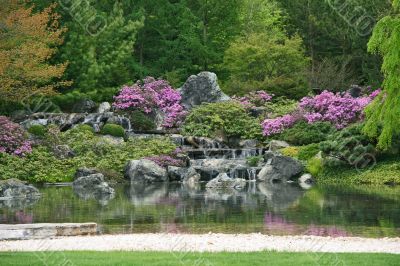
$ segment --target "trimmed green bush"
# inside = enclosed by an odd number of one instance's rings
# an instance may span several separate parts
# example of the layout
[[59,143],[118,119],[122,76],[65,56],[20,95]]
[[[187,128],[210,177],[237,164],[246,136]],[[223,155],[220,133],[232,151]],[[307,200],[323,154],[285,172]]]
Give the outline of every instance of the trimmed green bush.
[[110,135],[114,137],[125,137],[125,131],[123,127],[119,125],[113,124],[105,124],[101,131],[101,134],[106,135]]
[[244,139],[263,139],[261,126],[258,120],[250,116],[241,104],[231,101],[225,102],[203,104],[193,109],[186,119],[183,128],[183,133],[187,135],[209,137],[238,137]]
[[313,124],[309,124],[305,121],[301,121],[296,123],[293,127],[286,130],[281,134],[274,138],[286,141],[291,144],[300,146],[314,143],[318,143],[327,139],[330,134],[336,132],[335,128],[328,122],[318,122]]
[[312,174],[312,175],[316,177],[317,176],[321,174],[323,170],[323,161],[321,158],[313,157],[307,161],[307,165],[306,168],[308,172]]
[[318,143],[313,143],[315,144],[310,144],[305,146],[299,147],[298,158],[298,159],[303,160],[305,161],[310,159],[316,155],[320,152],[320,147]]
[[30,127],[29,127],[28,131],[29,133],[38,137],[44,137],[47,132],[47,130],[45,126],[41,125],[34,125]]
[[156,125],[154,121],[150,117],[145,115],[143,112],[136,110],[137,111],[133,111],[129,116],[131,124],[134,130],[146,131],[150,130],[154,130],[156,127]]
[[81,132],[88,131],[94,133],[94,131],[93,127],[87,124],[81,124],[83,125],[78,125],[78,126],[72,129],[73,130],[79,131]]

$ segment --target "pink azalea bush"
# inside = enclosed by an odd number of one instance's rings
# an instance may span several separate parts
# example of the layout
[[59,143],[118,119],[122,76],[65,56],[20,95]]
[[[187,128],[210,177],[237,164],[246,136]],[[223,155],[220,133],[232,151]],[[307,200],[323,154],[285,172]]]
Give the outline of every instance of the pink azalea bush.
[[175,151],[170,154],[166,155],[162,155],[150,157],[145,158],[147,159],[154,162],[158,165],[162,167],[173,166],[179,167],[183,167],[186,165],[185,161],[180,158],[178,158],[178,155],[182,153],[182,150],[179,148],[178,147]]
[[300,101],[299,108],[294,114],[288,114],[284,116],[273,119],[267,119],[262,122],[263,132],[264,136],[269,136],[281,133],[286,129],[292,127],[298,120],[304,120],[311,124],[318,122],[330,122],[338,129],[342,129],[346,127],[350,124],[362,120],[364,115],[364,109],[380,92],[380,90],[376,90],[368,96],[356,98],[351,97],[351,95],[347,93],[343,94],[337,93],[337,94],[327,91],[322,92],[321,94],[313,97],[305,97]]
[[172,88],[166,80],[159,80],[149,77],[142,82],[138,82],[132,86],[124,86],[121,90],[118,95],[114,97],[115,102],[112,105],[119,110],[140,110],[147,114],[149,114],[157,110],[161,110],[164,114],[163,124],[162,126],[166,128],[170,128],[178,125],[182,120],[186,114],[182,105],[181,104],[181,97],[180,93]]
[[4,116],[0,116],[0,153],[7,153],[13,155],[20,156],[24,156],[32,151],[31,143],[26,139],[26,133],[18,124],[11,122],[8,118]]
[[256,92],[251,92],[244,96],[243,97],[233,96],[232,99],[239,102],[241,104],[246,108],[251,108],[260,106],[264,106],[264,105],[272,100],[273,95],[271,95],[264,91],[254,91]]

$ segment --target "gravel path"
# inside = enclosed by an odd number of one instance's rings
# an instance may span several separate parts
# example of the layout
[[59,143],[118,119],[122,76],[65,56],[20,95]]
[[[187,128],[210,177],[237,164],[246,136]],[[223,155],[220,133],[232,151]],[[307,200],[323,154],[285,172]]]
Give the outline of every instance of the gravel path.
[[267,250],[300,252],[332,252],[336,253],[345,252],[359,252],[392,253],[400,254],[400,238],[392,238],[374,239],[341,237],[337,238],[309,236],[270,236],[259,234],[239,234],[235,235],[223,234],[208,234],[200,235],[178,234],[134,234],[130,235],[110,235],[56,238],[52,239],[8,241],[0,241],[0,251],[62,251],[66,250],[71,251],[83,250],[104,251],[116,251],[120,250],[127,251],[197,251],[202,252],[206,251],[213,252],[224,251],[239,252],[262,251]]

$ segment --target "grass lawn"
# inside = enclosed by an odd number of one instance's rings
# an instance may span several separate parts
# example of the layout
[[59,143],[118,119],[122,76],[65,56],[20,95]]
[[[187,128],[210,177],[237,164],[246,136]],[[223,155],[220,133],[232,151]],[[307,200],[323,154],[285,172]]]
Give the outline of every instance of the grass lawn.
[[171,252],[44,252],[8,252],[4,253],[0,253],[0,264],[3,265],[102,265],[158,265],[162,266],[171,265],[191,265],[196,266],[227,265],[231,266],[240,265],[252,265],[250,266],[263,265],[333,265],[337,266],[344,265],[348,266],[353,265],[400,265],[400,255],[384,254],[372,254],[368,253],[354,254],[348,253],[344,254],[340,253],[295,253],[263,252],[241,253],[193,253]]

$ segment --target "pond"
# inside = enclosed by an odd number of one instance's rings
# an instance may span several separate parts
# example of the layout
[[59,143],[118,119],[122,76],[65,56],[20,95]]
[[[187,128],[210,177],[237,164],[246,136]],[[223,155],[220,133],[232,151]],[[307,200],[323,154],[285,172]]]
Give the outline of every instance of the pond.
[[3,203],[0,208],[0,223],[32,223],[95,222],[99,224],[100,232],[104,234],[169,232],[170,233],[250,233],[259,232],[263,234],[280,235],[358,236],[369,237],[389,237],[400,236],[400,187],[380,187],[358,186],[353,188],[334,186],[316,186],[309,190],[304,190],[294,184],[282,184],[266,185],[262,183],[249,182],[244,191],[208,191],[203,186],[193,187],[186,187],[180,184],[118,185],[115,198],[86,199],[74,193],[71,186],[41,187],[42,197],[36,202],[18,206]]

